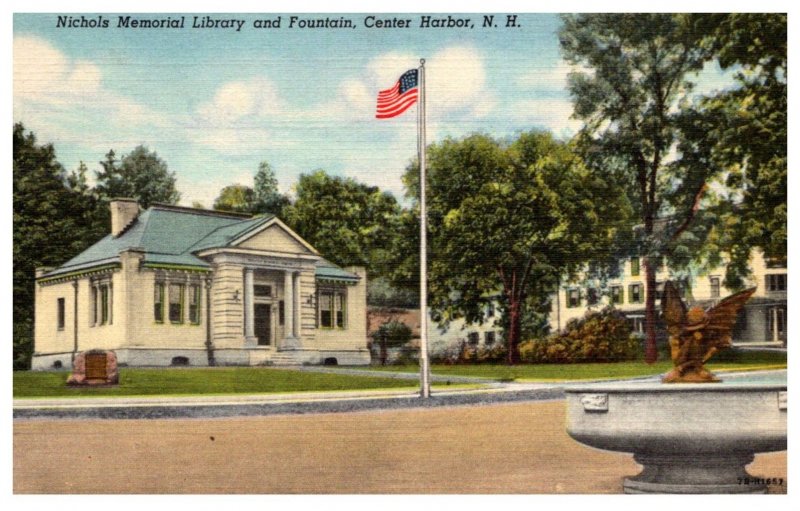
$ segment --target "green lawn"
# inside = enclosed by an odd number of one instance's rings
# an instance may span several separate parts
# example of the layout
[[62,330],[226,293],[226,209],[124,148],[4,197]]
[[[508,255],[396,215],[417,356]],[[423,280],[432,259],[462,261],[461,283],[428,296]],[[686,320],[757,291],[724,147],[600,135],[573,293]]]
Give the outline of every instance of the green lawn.
[[104,388],[81,388],[67,387],[65,383],[69,373],[64,371],[53,372],[15,371],[13,377],[13,394],[15,398],[30,397],[167,395],[219,394],[357,390],[370,389],[413,388],[416,383],[412,380],[308,372],[269,368],[228,367],[224,368],[171,368],[147,369],[121,368],[120,373],[120,386]]
[[[631,362],[563,364],[524,364],[513,366],[485,364],[477,365],[432,365],[432,373],[436,375],[472,376],[503,381],[548,381],[565,380],[612,379],[655,375],[664,373],[671,369],[672,361],[660,361],[650,366],[639,360]],[[735,356],[729,355],[720,361],[711,360],[707,366],[710,371],[752,370],[759,369],[786,367],[787,362],[786,353],[765,352],[737,352]],[[417,365],[397,366],[371,367],[372,370],[415,372],[419,370]]]

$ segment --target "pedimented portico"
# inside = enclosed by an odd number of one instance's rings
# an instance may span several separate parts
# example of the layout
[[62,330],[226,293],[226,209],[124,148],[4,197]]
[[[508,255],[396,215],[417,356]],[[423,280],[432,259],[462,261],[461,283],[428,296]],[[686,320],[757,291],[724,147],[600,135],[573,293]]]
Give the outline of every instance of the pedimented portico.
[[[126,201],[122,204],[112,203],[112,223],[117,231],[56,270],[42,271],[37,275],[37,314],[35,367],[43,368],[59,360],[64,366],[73,352],[96,347],[116,350],[121,365],[169,365],[178,360],[192,365],[219,364],[259,365],[264,364],[321,363],[329,359],[341,364],[369,363],[366,327],[366,273],[362,267],[341,268],[325,260],[313,247],[275,217],[254,217],[171,206],[154,206],[140,213]],[[84,324],[85,310],[105,310],[116,324]],[[59,318],[53,332],[48,332],[48,309]],[[73,336],[60,324],[62,311],[66,322],[75,321]],[[70,299],[78,304],[76,317],[70,317]],[[82,281],[87,280],[87,291],[82,293]],[[75,298],[66,291],[76,288]],[[77,281],[77,286],[63,287]],[[105,294],[98,295],[99,285]],[[127,214],[133,218],[118,218]]]

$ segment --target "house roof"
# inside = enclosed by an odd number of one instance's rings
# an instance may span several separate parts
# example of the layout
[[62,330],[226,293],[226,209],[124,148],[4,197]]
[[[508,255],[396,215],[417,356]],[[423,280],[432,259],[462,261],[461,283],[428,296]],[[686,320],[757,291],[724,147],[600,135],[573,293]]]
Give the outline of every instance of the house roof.
[[[135,247],[144,251],[144,264],[149,265],[166,265],[182,267],[209,268],[209,263],[194,254],[205,249],[227,247],[275,219],[273,215],[251,217],[199,209],[160,205],[154,205],[143,212],[117,237],[108,235],[58,268],[47,273],[42,278],[52,277],[68,273],[87,270],[100,265],[119,263],[119,253]],[[358,277],[325,260],[318,262],[317,274],[324,278],[358,281]]]

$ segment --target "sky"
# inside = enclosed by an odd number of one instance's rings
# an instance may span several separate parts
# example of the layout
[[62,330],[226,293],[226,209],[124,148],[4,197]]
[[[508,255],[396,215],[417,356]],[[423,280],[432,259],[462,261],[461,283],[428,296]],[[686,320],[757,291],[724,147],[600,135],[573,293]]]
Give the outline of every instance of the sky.
[[[402,73],[426,59],[427,143],[477,132],[503,137],[534,128],[547,129],[563,139],[577,132],[581,122],[571,118],[572,108],[566,85],[571,67],[560,56],[557,34],[560,22],[557,14],[508,13],[492,13],[496,27],[483,27],[484,14],[451,14],[452,19],[470,18],[473,28],[421,27],[423,15],[377,13],[375,18],[410,20],[407,28],[368,28],[366,14],[298,13],[298,19],[350,19],[356,28],[302,28],[290,25],[293,13],[258,15],[211,13],[211,20],[243,20],[242,28],[193,28],[195,15],[207,25],[209,19],[196,13],[131,14],[131,20],[183,20],[184,28],[123,28],[118,21],[127,14],[15,14],[13,18],[13,119],[35,133],[40,143],[53,143],[60,162],[70,171],[85,161],[92,177],[110,148],[120,157],[141,144],[156,152],[176,175],[183,206],[198,202],[210,208],[222,187],[236,183],[250,186],[260,161],[268,161],[277,174],[280,190],[289,194],[299,175],[318,169],[380,187],[403,200],[402,173],[416,153],[416,107],[395,119],[379,120],[374,117],[377,92],[393,85]],[[712,66],[701,75],[699,92],[724,87],[730,77]],[[108,22],[108,28],[59,28],[59,16],[72,16],[72,21]],[[255,28],[256,20],[276,21],[280,16],[280,28]],[[514,26],[506,26],[506,14],[517,15]],[[433,19],[448,18],[448,14],[433,14]]]

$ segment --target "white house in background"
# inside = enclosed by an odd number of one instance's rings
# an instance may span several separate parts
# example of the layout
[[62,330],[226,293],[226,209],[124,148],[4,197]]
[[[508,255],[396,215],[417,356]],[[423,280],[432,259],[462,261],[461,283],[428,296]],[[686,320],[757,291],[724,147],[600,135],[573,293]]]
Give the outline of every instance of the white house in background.
[[[733,340],[734,345],[749,346],[784,346],[786,342],[787,288],[787,272],[786,261],[767,261],[759,250],[753,250],[750,261],[751,275],[747,282],[747,287],[756,286],[757,290],[741,314],[734,329]],[[597,310],[610,304],[623,312],[629,319],[635,331],[644,333],[645,285],[644,269],[638,256],[622,263],[620,277],[595,287],[574,283],[562,283],[557,294],[553,298],[550,319],[551,330],[556,331],[562,329],[570,319],[583,317],[588,310]],[[681,281],[662,265],[658,270],[656,277],[660,292],[665,281],[672,279],[677,281],[684,292],[684,298],[691,305],[711,306],[720,299],[733,293],[723,285],[726,267],[719,267],[700,275],[694,276],[690,282]],[[656,304],[660,308],[660,299]]]
[[312,363],[369,364],[370,360],[366,327],[366,271],[360,267],[341,268],[327,261],[310,245],[274,216],[260,217],[157,204],[142,212],[133,199],[111,201],[111,233],[58,268],[36,269],[35,323],[33,369],[69,367],[76,352],[92,349],[114,350],[121,365],[137,366],[196,365],[244,365]]

